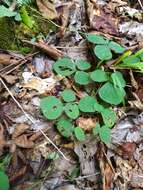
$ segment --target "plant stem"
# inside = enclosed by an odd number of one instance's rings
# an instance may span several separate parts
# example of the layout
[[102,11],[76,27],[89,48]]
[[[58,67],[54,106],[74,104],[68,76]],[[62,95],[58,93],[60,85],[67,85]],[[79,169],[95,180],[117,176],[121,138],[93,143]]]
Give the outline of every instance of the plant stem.
[[99,61],[96,67],[97,68],[99,68],[103,62],[103,60],[102,60],[100,61]]

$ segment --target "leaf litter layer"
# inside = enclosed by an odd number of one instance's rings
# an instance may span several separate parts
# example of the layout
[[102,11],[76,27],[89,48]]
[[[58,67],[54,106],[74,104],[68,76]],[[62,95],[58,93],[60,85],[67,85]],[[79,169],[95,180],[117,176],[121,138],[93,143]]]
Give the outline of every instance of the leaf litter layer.
[[[126,21],[141,24],[142,19],[140,2],[136,7],[133,3],[128,4],[124,1],[116,2],[111,1],[107,3],[102,1],[94,2],[88,0],[68,2],[56,1],[19,1],[4,1],[0,8],[0,18],[3,23],[8,25],[6,19],[11,21],[15,28],[5,27],[12,32],[8,37],[3,26],[1,34],[2,38],[0,57],[0,72],[1,76],[0,90],[1,94],[0,105],[0,189],[76,189],[138,189],[143,188],[142,179],[142,145],[143,103],[142,73],[143,69],[142,62],[143,52],[140,37],[136,30],[124,29],[129,32],[124,34],[123,25]],[[18,52],[10,51],[12,49]]]

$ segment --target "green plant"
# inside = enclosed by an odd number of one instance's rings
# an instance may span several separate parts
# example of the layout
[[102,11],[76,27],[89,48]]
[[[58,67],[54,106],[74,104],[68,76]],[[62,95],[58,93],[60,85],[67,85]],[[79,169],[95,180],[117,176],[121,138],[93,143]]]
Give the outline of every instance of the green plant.
[[[89,94],[85,94],[80,100],[76,95],[72,89],[66,89],[61,92],[61,97],[57,98],[51,96],[41,99],[41,109],[43,114],[46,118],[51,120],[55,119],[55,125],[60,134],[66,138],[74,137],[78,140],[81,141],[85,140],[86,136],[84,129],[77,126],[75,121],[79,116],[88,114],[93,115],[98,115],[101,124],[96,124],[93,130],[93,135],[98,135],[103,142],[107,144],[110,142],[110,132],[112,128],[116,122],[117,118],[115,111],[110,106],[121,104],[120,103],[124,102],[125,96],[126,94],[124,89],[126,85],[126,83],[121,72],[117,71],[112,72],[109,70],[104,70],[100,68],[93,69],[88,61],[80,60],[75,61],[68,58],[62,58],[54,63],[53,69],[56,73],[65,77],[70,77],[74,82],[75,86],[80,87],[86,91],[87,90]],[[123,53],[125,49],[120,45],[116,43],[101,36],[93,35],[87,35],[87,40],[94,44],[94,52],[97,57],[103,61],[108,60],[112,58],[112,52],[117,53]],[[90,91],[88,87],[88,86],[90,86]]]
[[4,171],[0,171],[0,189],[3,190],[9,190],[9,179],[7,175],[6,175]]
[[105,60],[110,60],[112,57],[112,50],[115,53],[122,54],[125,50],[126,49],[119,44],[102,36],[97,35],[93,34],[86,34],[86,37],[89,42],[93,44],[94,44],[93,51],[94,49],[94,53],[100,60],[104,61]]

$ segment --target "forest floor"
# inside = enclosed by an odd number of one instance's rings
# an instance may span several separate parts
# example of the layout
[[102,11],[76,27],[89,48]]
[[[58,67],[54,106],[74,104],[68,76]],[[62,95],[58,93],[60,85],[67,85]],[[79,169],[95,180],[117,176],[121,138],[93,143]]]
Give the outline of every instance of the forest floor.
[[143,189],[143,66],[143,3],[139,0],[59,0],[35,0],[8,1],[0,1],[0,190],[139,190]]

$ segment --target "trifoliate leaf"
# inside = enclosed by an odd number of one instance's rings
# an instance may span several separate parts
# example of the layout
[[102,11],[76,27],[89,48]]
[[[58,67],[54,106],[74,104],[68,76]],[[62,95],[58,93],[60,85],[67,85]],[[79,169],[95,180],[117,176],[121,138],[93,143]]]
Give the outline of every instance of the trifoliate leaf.
[[63,76],[69,76],[75,72],[75,66],[72,61],[71,59],[67,58],[63,58],[61,59],[60,59],[57,61],[55,63],[53,67],[53,68],[57,74],[59,74]]
[[98,69],[96,70],[92,72],[91,72],[90,76],[93,81],[98,82],[104,82],[108,80],[108,76],[105,71]]
[[65,102],[70,102],[75,101],[76,97],[74,91],[70,89],[65,89],[61,94],[62,97]]
[[72,119],[76,119],[79,115],[79,110],[77,105],[75,104],[77,103],[68,103],[66,104],[64,109],[67,116]]
[[88,62],[83,60],[78,60],[77,63],[77,65],[76,65],[78,69],[84,71],[84,70],[88,70],[91,66],[92,65]]
[[95,128],[93,128],[93,133],[95,136],[99,134],[100,128],[100,124],[98,123],[97,122]]
[[74,127],[70,121],[64,119],[60,119],[57,124],[57,128],[61,135],[68,138],[69,137],[71,136],[73,131]]
[[74,133],[77,139],[77,140],[82,141],[86,140],[85,139],[85,134],[83,129],[79,127],[75,127],[77,128],[74,128]]
[[91,112],[91,113],[96,111],[95,107],[95,103],[96,105],[97,103],[96,99],[90,96],[86,96],[84,97],[79,101],[79,105],[78,105],[80,110],[83,112]]
[[114,85],[112,83],[108,82],[104,84],[99,90],[99,94],[100,98],[106,102],[111,104],[116,105],[121,104],[119,103],[123,102],[124,98],[126,94],[123,88],[121,89],[118,87],[114,87]]
[[110,42],[109,42],[108,46],[109,46],[111,50],[112,50],[116,53],[120,53],[119,54],[124,52],[125,50],[126,49],[119,44],[113,41],[112,41]]
[[125,87],[126,86],[126,82],[123,77],[122,73],[118,71],[114,71],[116,72],[112,73],[111,77],[113,81],[113,83],[114,85],[119,87],[120,88]]
[[105,143],[105,144],[109,144],[110,142],[111,130],[106,126],[102,126],[100,129],[99,134],[101,141]]
[[0,8],[0,18],[5,17],[11,17],[16,16],[17,12],[13,11],[8,8],[4,7],[6,6],[1,5]]
[[7,175],[2,171],[0,171],[0,190],[9,190],[9,179]]
[[101,60],[108,60],[112,59],[112,54],[108,46],[104,45],[97,45],[96,47],[95,45],[94,51],[95,55]]
[[105,109],[101,112],[101,113],[104,123],[106,126],[111,127],[116,123],[117,118],[116,113],[112,110],[107,108]]
[[52,120],[56,119],[62,114],[63,110],[63,105],[60,100],[56,98],[53,96],[49,96],[47,97],[46,97],[42,99],[41,98],[40,106],[43,114],[47,119]]
[[96,44],[107,44],[107,42],[104,37],[98,35],[92,34],[87,34],[87,36],[86,37],[89,42]]
[[75,74],[74,78],[75,82],[81,85],[87,85],[90,81],[90,79],[89,74],[83,71],[77,71]]

